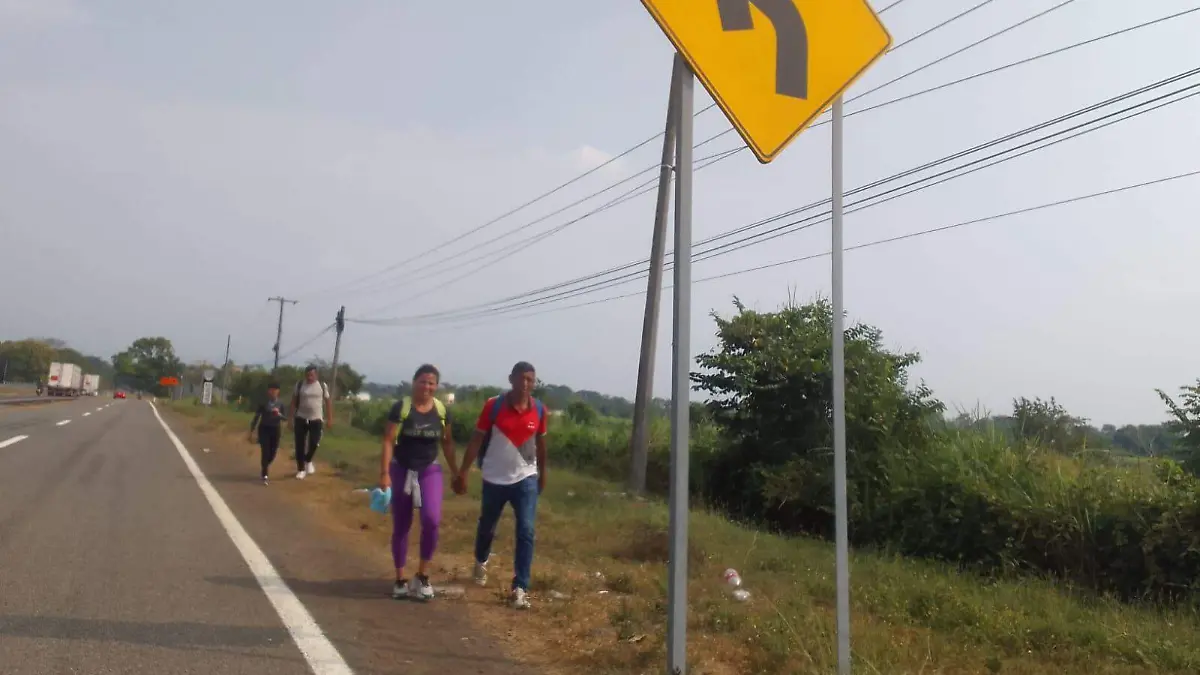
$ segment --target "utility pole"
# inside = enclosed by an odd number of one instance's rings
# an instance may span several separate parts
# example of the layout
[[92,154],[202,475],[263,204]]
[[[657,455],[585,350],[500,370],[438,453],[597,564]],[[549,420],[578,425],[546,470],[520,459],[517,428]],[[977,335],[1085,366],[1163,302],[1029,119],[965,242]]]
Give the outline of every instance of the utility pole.
[[336,406],[337,398],[337,380],[339,361],[341,340],[345,325],[345,307],[342,305],[337,314],[335,320],[336,334],[334,356],[333,354],[330,394],[333,406]]
[[231,335],[227,335],[227,343],[224,364],[222,368],[221,382],[222,398],[223,402],[228,403],[228,376],[229,362],[231,343]]
[[644,317],[631,439],[631,461],[628,487],[635,495],[645,492],[648,457],[649,427],[649,410],[652,400],[657,334],[661,297],[665,242],[671,195],[671,183],[676,141],[676,93],[680,80],[680,70],[673,67],[661,159],[646,301]]
[[279,302],[279,315],[277,333],[277,339],[273,347],[275,356],[273,369],[277,369],[279,365],[279,361],[283,326],[283,311],[285,302],[293,305],[297,304],[297,301],[287,299],[281,296],[268,298],[268,302]]

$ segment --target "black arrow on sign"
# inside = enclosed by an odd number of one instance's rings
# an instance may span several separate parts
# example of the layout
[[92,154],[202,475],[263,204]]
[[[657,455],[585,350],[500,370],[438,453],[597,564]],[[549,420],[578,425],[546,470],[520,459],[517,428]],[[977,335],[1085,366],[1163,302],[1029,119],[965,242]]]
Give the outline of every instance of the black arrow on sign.
[[753,30],[754,26],[750,9],[751,5],[757,7],[773,25],[776,33],[776,90],[778,94],[807,100],[808,74],[808,43],[806,27],[799,11],[792,0],[716,0],[723,31]]

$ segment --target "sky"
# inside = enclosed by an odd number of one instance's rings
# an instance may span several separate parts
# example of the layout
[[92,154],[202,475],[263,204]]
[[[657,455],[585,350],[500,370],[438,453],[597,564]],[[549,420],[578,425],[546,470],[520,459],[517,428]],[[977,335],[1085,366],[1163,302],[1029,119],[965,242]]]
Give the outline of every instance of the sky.
[[[673,48],[639,2],[439,3],[290,0],[166,3],[149,0],[0,0],[0,288],[0,339],[53,335],[90,354],[113,355],[141,335],[166,335],[184,360],[221,362],[229,334],[234,362],[271,362],[280,295],[299,302],[285,307],[283,349],[291,363],[333,355],[333,333],[319,334],[343,304],[351,319],[400,318],[470,307],[648,258],[654,210],[653,192],[548,233],[655,174],[651,171],[589,202],[548,215],[660,162],[657,139],[511,216],[496,218],[663,130]],[[1197,246],[1198,177],[846,253],[845,300],[849,318],[879,327],[889,348],[920,351],[924,361],[913,372],[953,409],[1007,412],[1015,396],[1054,398],[1096,424],[1153,422],[1165,418],[1155,388],[1171,391],[1200,377]],[[846,119],[844,184],[850,189],[1200,65],[1195,46],[1200,12]],[[630,283],[537,309],[458,323],[348,324],[341,357],[376,382],[406,380],[422,362],[436,363],[450,383],[502,384],[513,361],[531,360],[545,381],[630,397],[635,387],[645,281]],[[1200,96],[845,218],[848,246],[1200,169]],[[770,166],[743,152],[695,174],[693,225],[697,240],[827,197],[831,191],[829,125],[808,129]],[[847,105],[847,112],[1185,9],[1191,0],[1079,0]],[[735,298],[763,311],[830,294],[830,260],[821,257],[692,286],[691,352],[702,353],[717,344],[711,314],[730,315]],[[1057,0],[998,0],[885,56],[847,92],[850,98],[1057,4]],[[830,226],[819,225],[693,266],[695,279],[828,251]],[[897,45],[970,6],[938,0],[906,0],[882,16]],[[659,323],[655,394],[670,395],[671,291],[666,291]],[[697,141],[730,128],[719,109],[695,118]],[[695,151],[698,157],[742,144],[734,133]],[[638,296],[570,309],[555,308],[624,293]],[[525,238],[505,256],[474,260]],[[697,85],[696,110],[712,101]]]

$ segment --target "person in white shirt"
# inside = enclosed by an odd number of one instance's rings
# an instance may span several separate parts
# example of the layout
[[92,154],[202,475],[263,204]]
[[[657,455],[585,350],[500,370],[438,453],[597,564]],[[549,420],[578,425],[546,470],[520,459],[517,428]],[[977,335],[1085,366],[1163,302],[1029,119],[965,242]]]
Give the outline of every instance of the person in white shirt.
[[326,384],[318,380],[318,371],[316,366],[310,365],[305,370],[304,379],[297,384],[293,394],[289,419],[293,425],[297,468],[296,478],[301,479],[315,473],[314,457],[322,436],[324,429],[333,427],[332,401]]

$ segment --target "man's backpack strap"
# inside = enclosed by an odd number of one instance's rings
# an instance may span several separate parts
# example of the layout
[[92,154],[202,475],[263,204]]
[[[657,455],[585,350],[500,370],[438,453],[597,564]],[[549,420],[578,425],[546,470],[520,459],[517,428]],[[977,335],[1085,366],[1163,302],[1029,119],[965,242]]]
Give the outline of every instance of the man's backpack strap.
[[501,394],[489,400],[484,404],[490,406],[489,415],[489,424],[481,443],[478,453],[476,463],[481,469],[485,454],[490,443],[495,423],[503,405],[505,394]]

